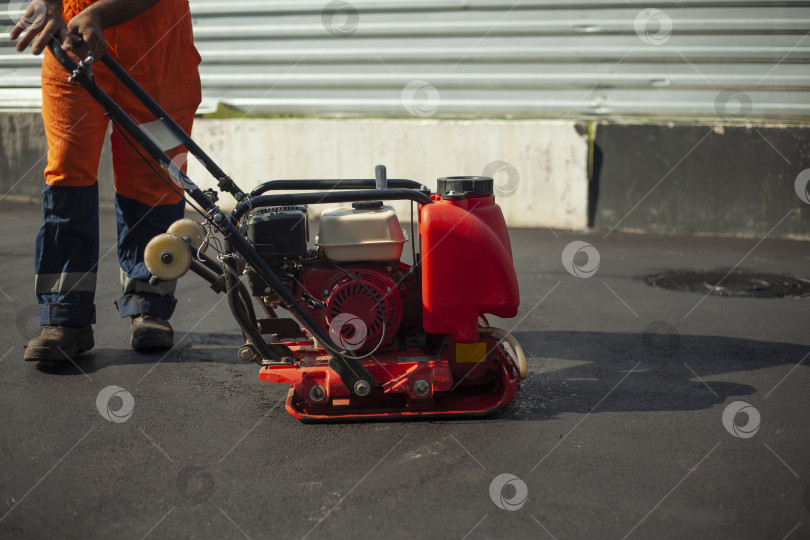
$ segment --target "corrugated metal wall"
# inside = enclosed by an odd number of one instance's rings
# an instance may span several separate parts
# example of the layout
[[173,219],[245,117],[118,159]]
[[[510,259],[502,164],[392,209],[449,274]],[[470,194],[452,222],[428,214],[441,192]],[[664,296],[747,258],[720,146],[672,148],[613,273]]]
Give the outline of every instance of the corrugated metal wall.
[[[698,0],[632,2],[475,0],[232,1],[191,0],[197,44],[203,58],[201,70],[206,111],[221,102],[254,114],[320,115],[537,117],[560,118],[658,118],[720,120],[810,120],[810,2],[773,2]],[[5,36],[0,44],[0,109],[38,107],[38,59],[16,53]]]

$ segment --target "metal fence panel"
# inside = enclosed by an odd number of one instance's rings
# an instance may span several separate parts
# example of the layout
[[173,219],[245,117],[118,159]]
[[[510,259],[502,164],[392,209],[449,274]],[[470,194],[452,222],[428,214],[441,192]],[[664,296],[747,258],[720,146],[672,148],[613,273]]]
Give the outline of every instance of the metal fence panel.
[[[744,121],[807,121],[810,117],[810,2],[757,2],[745,0],[652,0],[639,7],[629,2],[569,1],[427,0],[238,1],[190,0],[196,41],[202,57],[203,111],[214,110],[220,102],[251,114],[448,117],[638,118]],[[14,13],[0,12],[0,109],[22,110],[39,107],[39,58],[15,52],[7,36]]]

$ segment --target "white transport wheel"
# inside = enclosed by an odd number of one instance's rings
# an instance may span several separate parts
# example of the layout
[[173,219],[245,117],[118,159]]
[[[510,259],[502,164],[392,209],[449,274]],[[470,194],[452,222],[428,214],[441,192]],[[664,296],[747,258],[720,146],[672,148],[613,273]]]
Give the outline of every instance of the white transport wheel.
[[192,260],[192,255],[189,246],[184,239],[175,234],[163,233],[152,238],[145,248],[144,259],[145,264],[150,273],[159,279],[165,281],[170,281],[178,279],[186,273],[190,267]]
[[179,236],[188,242],[195,250],[200,248],[203,243],[206,236],[206,232],[202,225],[193,219],[184,218],[174,222],[168,229],[167,233]]

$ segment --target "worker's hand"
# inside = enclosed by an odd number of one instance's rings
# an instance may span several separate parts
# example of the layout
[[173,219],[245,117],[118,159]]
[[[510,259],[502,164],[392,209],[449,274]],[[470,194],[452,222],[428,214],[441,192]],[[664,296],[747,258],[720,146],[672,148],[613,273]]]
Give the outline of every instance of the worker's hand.
[[15,25],[9,35],[10,39],[15,40],[22,35],[22,39],[16,45],[17,51],[22,52],[33,42],[32,53],[39,56],[53,36],[62,43],[63,47],[69,47],[70,43],[66,26],[62,17],[61,1],[49,0],[33,0],[29,5],[25,13]]
[[95,59],[99,59],[107,50],[107,45],[103,33],[103,28],[101,19],[92,6],[79,13],[71,19],[67,25],[67,33],[71,45],[65,49],[76,55],[79,59],[83,59],[87,56],[88,52],[92,52]]

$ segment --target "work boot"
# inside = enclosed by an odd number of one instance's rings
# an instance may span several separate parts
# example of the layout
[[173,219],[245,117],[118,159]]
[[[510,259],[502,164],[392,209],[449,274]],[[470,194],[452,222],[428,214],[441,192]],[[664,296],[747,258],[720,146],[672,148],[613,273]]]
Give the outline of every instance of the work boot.
[[147,314],[140,314],[131,317],[131,347],[136,350],[141,351],[153,351],[169,349],[173,346],[173,339],[174,335],[173,330],[167,319]]
[[24,360],[29,361],[68,361],[73,359],[77,354],[85,352],[93,348],[94,344],[93,331],[91,325],[81,326],[48,325],[43,328],[42,333],[38,337],[31,339],[25,347]]

